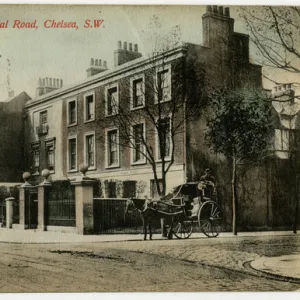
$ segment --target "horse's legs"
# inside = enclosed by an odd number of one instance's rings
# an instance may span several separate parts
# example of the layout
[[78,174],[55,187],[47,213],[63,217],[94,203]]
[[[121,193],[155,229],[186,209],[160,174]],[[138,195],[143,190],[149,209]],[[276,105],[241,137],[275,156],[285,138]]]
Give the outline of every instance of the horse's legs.
[[172,239],[173,237],[173,218],[171,221],[171,226],[170,224],[169,230],[167,235],[168,239]]
[[152,240],[152,227],[151,220],[149,217],[148,224],[149,232],[150,236],[150,240]]
[[144,240],[146,240],[147,236],[147,219],[144,215],[143,217],[143,228],[144,236]]

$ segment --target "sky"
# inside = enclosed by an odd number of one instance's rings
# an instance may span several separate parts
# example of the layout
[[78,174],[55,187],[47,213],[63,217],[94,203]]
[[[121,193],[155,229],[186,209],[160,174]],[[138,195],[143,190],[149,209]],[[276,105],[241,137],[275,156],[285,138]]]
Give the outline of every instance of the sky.
[[[202,16],[205,11],[205,6],[194,6],[190,5],[182,6],[127,6],[117,5],[113,6],[95,5],[1,5],[0,14],[0,23],[8,20],[10,28],[0,28],[0,66],[2,71],[0,75],[0,101],[7,99],[8,92],[7,75],[10,80],[10,88],[17,94],[25,90],[34,99],[39,76],[63,79],[64,86],[73,85],[84,80],[86,76],[86,70],[89,66],[91,57],[106,60],[109,68],[113,68],[113,53],[117,48],[117,44],[119,40],[138,44],[140,50],[146,57],[151,41],[150,37],[155,37],[156,33],[149,26],[149,22],[154,15],[160,19],[163,31],[167,33],[172,27],[180,25],[181,41],[202,44]],[[75,22],[78,24],[78,29],[44,28],[43,23],[47,20]],[[235,18],[235,31],[247,33],[245,25],[239,17],[238,7],[230,7],[231,17]],[[38,28],[26,29],[11,28],[15,20],[30,22],[36,21]],[[100,28],[84,28],[84,23],[86,19],[95,20],[104,20]],[[250,57],[255,61],[255,51],[250,49]],[[8,59],[11,64],[8,68]]]

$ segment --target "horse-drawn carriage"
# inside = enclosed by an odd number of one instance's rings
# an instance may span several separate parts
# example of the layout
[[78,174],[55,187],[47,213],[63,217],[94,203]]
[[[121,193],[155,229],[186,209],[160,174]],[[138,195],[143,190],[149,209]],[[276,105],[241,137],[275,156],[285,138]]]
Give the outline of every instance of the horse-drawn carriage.
[[151,222],[152,218],[167,218],[169,221],[169,237],[173,234],[180,239],[184,238],[185,239],[190,237],[193,231],[193,227],[198,224],[202,232],[208,237],[216,237],[219,235],[221,222],[221,212],[218,204],[217,203],[217,194],[214,185],[208,182],[202,182],[200,188],[198,183],[188,183],[177,186],[172,192],[158,200],[153,201],[145,199],[128,199],[126,206],[126,211],[136,208],[140,211],[143,220],[144,238],[146,240],[147,232],[147,224],[150,235],[150,240],[152,235]]

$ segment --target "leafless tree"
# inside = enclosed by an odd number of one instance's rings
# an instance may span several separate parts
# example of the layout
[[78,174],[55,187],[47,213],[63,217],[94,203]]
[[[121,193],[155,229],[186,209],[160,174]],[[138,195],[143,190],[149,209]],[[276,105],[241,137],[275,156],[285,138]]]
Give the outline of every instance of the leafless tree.
[[[154,181],[158,195],[163,197],[166,193],[166,177],[175,161],[176,150],[182,147],[187,123],[199,115],[203,97],[201,88],[204,74],[201,64],[192,58],[188,58],[185,54],[186,49],[184,45],[177,45],[180,38],[180,29],[177,25],[166,34],[156,36],[152,41],[153,51],[145,58],[146,68],[142,72],[135,74],[125,74],[118,84],[118,96],[111,93],[106,96],[106,111],[113,117],[100,120],[101,125],[106,127],[114,124],[118,129],[118,137],[115,142],[122,148],[131,148],[133,163],[144,163],[150,165],[153,173]],[[160,21],[154,15],[151,25],[160,29]]]
[[[300,42],[299,38],[300,32],[300,7],[290,6],[263,6],[261,7],[241,7],[240,9],[242,18],[245,20],[251,39],[258,51],[258,56],[265,67],[269,67],[273,70],[281,70],[286,71],[294,75],[290,83],[300,86],[300,77],[298,76],[300,73]],[[277,84],[284,83],[279,80],[266,75],[268,79]]]

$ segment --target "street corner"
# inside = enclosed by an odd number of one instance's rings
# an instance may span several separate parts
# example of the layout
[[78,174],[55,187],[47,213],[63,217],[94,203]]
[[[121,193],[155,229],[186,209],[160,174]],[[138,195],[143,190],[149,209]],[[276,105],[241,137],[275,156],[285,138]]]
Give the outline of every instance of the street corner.
[[295,254],[281,256],[271,257],[262,257],[258,259],[251,262],[250,265],[253,269],[272,275],[279,276],[288,279],[292,279],[296,280],[300,282],[300,253]]

